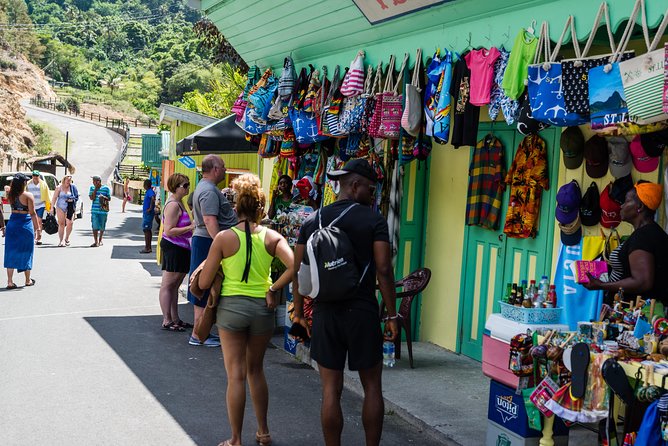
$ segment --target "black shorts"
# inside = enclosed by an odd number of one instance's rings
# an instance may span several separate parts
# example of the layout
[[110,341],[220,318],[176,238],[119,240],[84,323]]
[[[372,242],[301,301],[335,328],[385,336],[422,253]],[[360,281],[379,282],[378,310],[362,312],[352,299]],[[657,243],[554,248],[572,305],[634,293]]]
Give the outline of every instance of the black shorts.
[[311,343],[311,356],[320,365],[326,368],[337,370],[344,370],[347,354],[349,370],[364,370],[376,366],[382,359],[382,348],[383,338],[379,314],[369,311],[346,308],[335,308],[329,307],[314,310]]
[[67,220],[72,220],[76,210],[75,208],[76,204],[73,202],[68,202],[67,204],[66,217]]
[[160,244],[162,259],[162,270],[167,272],[188,273],[190,269],[190,250],[174,244],[164,239],[161,239]]

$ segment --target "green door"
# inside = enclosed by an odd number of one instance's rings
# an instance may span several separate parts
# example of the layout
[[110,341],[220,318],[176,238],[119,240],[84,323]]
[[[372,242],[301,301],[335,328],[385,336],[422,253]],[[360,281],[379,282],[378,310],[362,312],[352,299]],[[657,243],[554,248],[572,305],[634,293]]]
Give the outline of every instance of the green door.
[[[463,263],[460,296],[460,320],[459,351],[465,355],[477,360],[482,358],[482,335],[486,319],[491,313],[500,311],[498,303],[504,291],[506,283],[514,282],[518,283],[524,279],[538,278],[551,270],[554,229],[554,215],[556,191],[554,186],[542,193],[538,233],[536,239],[521,239],[507,238],[503,232],[509,193],[509,189],[504,193],[499,230],[494,231],[475,226],[467,226],[465,231]],[[517,147],[524,137],[512,127],[497,123],[480,123],[479,140],[491,131],[505,146],[506,172],[509,167],[515,154]],[[540,136],[546,141],[549,167],[549,185],[557,184],[557,179],[559,160],[559,142],[560,128],[549,128],[541,132]]]

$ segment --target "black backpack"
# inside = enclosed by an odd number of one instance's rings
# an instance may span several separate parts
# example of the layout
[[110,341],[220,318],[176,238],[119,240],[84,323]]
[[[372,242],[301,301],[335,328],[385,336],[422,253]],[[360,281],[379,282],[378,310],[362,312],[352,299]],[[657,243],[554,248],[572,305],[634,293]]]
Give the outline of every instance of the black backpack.
[[327,226],[322,227],[321,210],[318,211],[318,227],[309,238],[306,244],[306,256],[304,264],[310,269],[310,291],[307,295],[319,302],[332,302],[345,300],[353,297],[352,293],[362,281],[371,263],[368,263],[361,275],[355,261],[355,250],[347,234],[334,225],[349,211],[358,204],[352,204]]

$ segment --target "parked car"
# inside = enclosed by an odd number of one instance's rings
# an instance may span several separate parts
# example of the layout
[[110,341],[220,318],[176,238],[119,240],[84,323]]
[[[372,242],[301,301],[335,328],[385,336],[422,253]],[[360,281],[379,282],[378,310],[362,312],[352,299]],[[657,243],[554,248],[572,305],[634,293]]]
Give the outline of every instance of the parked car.
[[[8,220],[11,214],[11,208],[9,203],[5,197],[7,191],[8,191],[12,176],[18,172],[4,172],[0,174],[0,197],[2,204],[2,211],[5,220]],[[42,172],[39,177],[45,181],[49,190],[49,198],[51,198],[55,190],[59,184],[59,181],[53,174]],[[32,172],[24,172],[25,175],[32,177]]]

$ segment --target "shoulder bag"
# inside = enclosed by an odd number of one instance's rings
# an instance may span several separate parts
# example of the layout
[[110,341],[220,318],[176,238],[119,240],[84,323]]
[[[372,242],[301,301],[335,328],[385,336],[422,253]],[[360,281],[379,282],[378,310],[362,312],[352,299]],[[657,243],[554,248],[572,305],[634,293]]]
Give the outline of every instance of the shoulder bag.
[[422,123],[423,110],[422,105],[422,90],[420,87],[419,78],[420,68],[422,64],[422,49],[418,48],[415,61],[411,83],[405,85],[405,105],[401,120],[401,126],[410,136],[418,136]]
[[403,74],[409,57],[408,53],[406,53],[399,71],[397,79],[392,88],[392,83],[394,72],[394,64],[391,64],[388,70],[388,76],[385,90],[382,95],[381,113],[381,120],[377,137],[388,139],[398,139],[400,136],[402,111],[403,109],[403,94],[399,93],[399,87],[403,79]]
[[355,58],[351,63],[349,69],[343,79],[341,87],[341,94],[346,97],[353,97],[364,93],[365,76],[364,71],[364,62],[365,52],[361,49],[357,54]]
[[[203,340],[207,339],[216,320],[217,307],[219,302],[223,279],[222,268],[219,268],[212,284],[208,291],[207,304],[203,311],[202,315],[193,328],[193,333],[198,339]],[[201,289],[198,284],[199,278],[205,262],[203,262],[191,275],[189,286],[190,292],[199,299],[202,299],[206,291]]]

